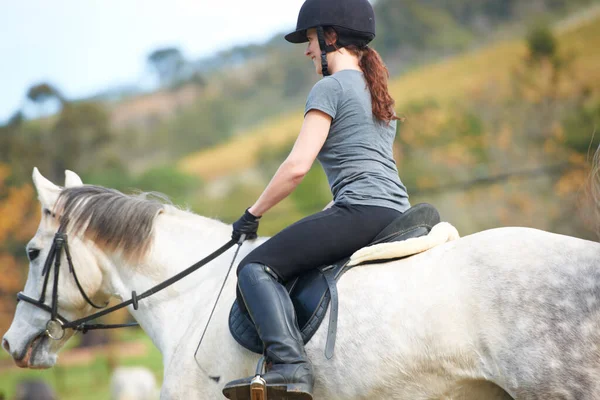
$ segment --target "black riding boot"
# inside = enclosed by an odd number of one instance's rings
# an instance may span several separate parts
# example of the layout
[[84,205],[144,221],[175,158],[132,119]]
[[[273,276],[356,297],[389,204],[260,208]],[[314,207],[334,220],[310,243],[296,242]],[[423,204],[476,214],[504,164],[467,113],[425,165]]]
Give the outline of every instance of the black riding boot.
[[[265,346],[265,354],[270,367],[262,377],[266,383],[267,400],[311,400],[314,382],[312,366],[305,352],[303,342],[297,323],[294,309],[288,293],[283,285],[278,282],[265,265],[251,263],[242,268],[238,276],[238,286],[250,315]],[[250,383],[251,377],[229,382],[223,389],[223,394],[228,398],[234,400],[251,400]]]

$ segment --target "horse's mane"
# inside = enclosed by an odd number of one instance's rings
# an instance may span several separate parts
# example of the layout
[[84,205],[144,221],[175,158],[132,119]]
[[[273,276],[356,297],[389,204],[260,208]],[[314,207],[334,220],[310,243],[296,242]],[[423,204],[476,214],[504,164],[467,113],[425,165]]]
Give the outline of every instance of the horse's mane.
[[90,185],[62,189],[53,212],[60,218],[61,224],[66,225],[67,230],[80,234],[93,241],[98,247],[111,251],[121,251],[123,256],[129,260],[139,260],[145,256],[151,243],[154,221],[157,215],[165,210],[164,198],[158,199],[150,193],[143,193],[136,195],[126,195],[117,190]]

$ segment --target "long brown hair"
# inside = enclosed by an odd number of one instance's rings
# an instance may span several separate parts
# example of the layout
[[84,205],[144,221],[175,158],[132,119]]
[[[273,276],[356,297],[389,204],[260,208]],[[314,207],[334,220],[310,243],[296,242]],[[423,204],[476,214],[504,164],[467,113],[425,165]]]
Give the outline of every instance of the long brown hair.
[[[402,120],[402,118],[397,117],[394,110],[395,101],[388,92],[388,84],[389,72],[378,52],[369,46],[359,48],[355,45],[348,45],[344,47],[359,59],[359,66],[363,72],[371,97],[373,115],[380,120],[388,123],[393,120]],[[337,37],[337,33],[333,27],[326,27],[324,30],[327,37],[334,42]]]

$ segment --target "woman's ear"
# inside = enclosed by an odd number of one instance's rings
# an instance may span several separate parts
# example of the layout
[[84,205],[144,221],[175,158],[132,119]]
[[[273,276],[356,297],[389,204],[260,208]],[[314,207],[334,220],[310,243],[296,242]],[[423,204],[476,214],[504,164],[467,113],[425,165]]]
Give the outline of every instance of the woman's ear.
[[335,45],[337,42],[338,37],[337,32],[333,29],[331,28],[326,31],[325,32],[325,40],[327,45],[332,46],[330,45]]

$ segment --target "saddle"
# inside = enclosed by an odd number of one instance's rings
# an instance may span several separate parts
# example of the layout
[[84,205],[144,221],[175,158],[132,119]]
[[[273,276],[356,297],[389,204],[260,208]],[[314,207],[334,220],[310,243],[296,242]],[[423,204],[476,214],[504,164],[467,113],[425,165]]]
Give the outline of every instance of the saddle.
[[[286,283],[286,287],[295,309],[299,328],[306,345],[320,326],[331,302],[331,306],[325,354],[328,359],[332,359],[337,329],[338,300],[336,284],[343,274],[354,266],[348,266],[349,256],[331,265],[318,267]],[[440,222],[439,212],[431,205],[426,203],[420,203],[412,207],[390,223],[377,235],[369,245],[388,242],[394,242],[427,235],[436,224]],[[263,354],[263,344],[247,311],[240,309],[236,299],[231,308],[229,316],[229,328],[232,335],[237,342],[248,350],[259,354]]]

